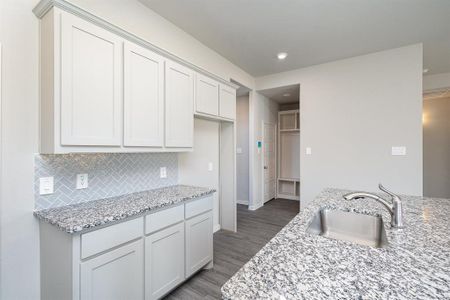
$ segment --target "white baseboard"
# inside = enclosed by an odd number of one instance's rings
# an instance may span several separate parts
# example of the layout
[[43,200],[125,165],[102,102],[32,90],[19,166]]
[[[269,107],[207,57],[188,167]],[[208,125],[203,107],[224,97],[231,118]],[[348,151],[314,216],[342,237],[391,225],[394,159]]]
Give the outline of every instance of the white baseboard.
[[250,205],[249,205],[248,209],[251,210],[256,210],[262,207],[263,205],[263,203],[256,203],[258,204]]
[[213,227],[213,231],[214,233],[220,230],[221,228],[220,224],[215,224]]
[[247,200],[236,200],[237,205],[238,204],[247,205],[249,204],[249,201]]

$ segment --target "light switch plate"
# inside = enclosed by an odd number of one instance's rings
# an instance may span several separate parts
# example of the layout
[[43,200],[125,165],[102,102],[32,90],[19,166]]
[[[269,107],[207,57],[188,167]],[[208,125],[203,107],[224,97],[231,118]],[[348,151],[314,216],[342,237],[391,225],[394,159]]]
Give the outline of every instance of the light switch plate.
[[160,170],[160,178],[167,178],[167,171],[166,167],[161,167]]
[[241,154],[242,152],[242,148],[238,147],[236,150],[236,152],[237,154]]
[[312,154],[312,150],[311,147],[306,147],[306,155],[311,155]]
[[41,177],[43,178],[39,178],[39,194],[42,195],[53,194],[54,192],[54,178],[52,177]]
[[208,164],[208,171],[213,171],[213,164],[214,163],[210,162]]
[[88,188],[88,174],[77,174],[76,185],[76,189],[84,189]]
[[391,155],[396,156],[402,156],[406,155],[406,147],[404,146],[392,146],[391,153]]

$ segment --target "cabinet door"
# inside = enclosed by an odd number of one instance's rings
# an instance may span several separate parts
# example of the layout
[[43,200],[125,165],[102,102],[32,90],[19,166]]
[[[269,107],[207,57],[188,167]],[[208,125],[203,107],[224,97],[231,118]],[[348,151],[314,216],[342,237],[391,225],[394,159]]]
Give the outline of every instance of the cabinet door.
[[81,300],[89,300],[106,299],[110,300],[135,299],[144,299],[144,272],[143,267],[144,263],[143,250],[143,239],[121,247],[81,263],[80,285]]
[[189,69],[179,64],[170,61],[166,61],[165,84],[165,93],[166,97],[165,102],[165,143],[166,147],[189,148],[193,148],[193,131],[194,127],[193,104],[193,72]]
[[185,222],[186,230],[186,277],[191,275],[203,267],[213,259],[213,226],[212,213],[210,210],[209,212],[199,215],[190,219]]
[[74,16],[63,13],[61,23],[61,145],[78,145],[119,146],[121,142],[121,117],[122,113],[121,104],[122,99],[121,92],[122,39],[110,32]]
[[220,89],[220,109],[219,107],[220,116],[226,118],[231,119],[235,119],[236,117],[236,93],[235,89],[232,88],[221,84]]
[[145,288],[146,300],[157,299],[164,295],[184,280],[184,223],[182,222],[155,233],[147,237],[145,243],[145,277],[146,283]]
[[196,112],[208,114],[212,115],[217,116],[219,112],[219,84],[212,79],[197,73],[196,80],[196,87],[195,98]]
[[130,43],[126,42],[124,46],[124,146],[163,147],[164,117],[164,58],[154,53],[149,50]]

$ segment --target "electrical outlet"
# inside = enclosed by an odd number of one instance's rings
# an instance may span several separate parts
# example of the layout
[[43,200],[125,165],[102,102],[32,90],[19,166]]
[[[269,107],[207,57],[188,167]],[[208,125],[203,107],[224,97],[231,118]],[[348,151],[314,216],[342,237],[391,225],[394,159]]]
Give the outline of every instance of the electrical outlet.
[[238,147],[236,150],[237,155],[238,154],[242,154],[242,148]]
[[84,189],[88,188],[88,174],[77,174],[76,189]]
[[210,162],[208,164],[208,171],[213,171],[213,164],[214,163]]
[[406,147],[404,146],[392,146],[391,151],[391,155],[396,156],[402,156],[406,155]]
[[160,170],[160,178],[167,178],[167,171],[166,167],[161,167]]
[[306,155],[311,155],[312,153],[312,151],[311,147],[307,147],[306,150]]
[[53,194],[54,192],[54,178],[52,177],[41,177],[43,178],[39,178],[39,194],[42,195]]

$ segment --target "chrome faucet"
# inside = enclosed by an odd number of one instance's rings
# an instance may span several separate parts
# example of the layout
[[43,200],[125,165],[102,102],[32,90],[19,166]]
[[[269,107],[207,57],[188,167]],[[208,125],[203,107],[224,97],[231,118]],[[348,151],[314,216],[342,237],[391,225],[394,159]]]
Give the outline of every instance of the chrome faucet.
[[388,194],[391,198],[392,204],[380,197],[374,194],[363,192],[354,192],[346,194],[342,197],[347,200],[350,200],[362,198],[370,198],[375,200],[379,202],[385,206],[391,215],[391,228],[403,228],[402,213],[402,201],[398,196],[384,188],[380,182],[379,189]]

